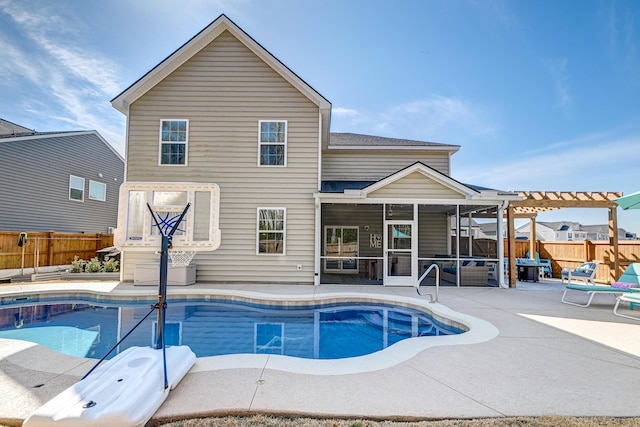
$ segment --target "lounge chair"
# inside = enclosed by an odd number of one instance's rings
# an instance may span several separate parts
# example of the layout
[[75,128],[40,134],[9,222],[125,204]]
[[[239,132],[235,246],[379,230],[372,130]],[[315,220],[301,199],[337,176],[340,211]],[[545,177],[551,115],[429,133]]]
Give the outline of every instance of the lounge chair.
[[640,292],[634,292],[630,293],[626,293],[621,295],[617,297],[615,306],[613,311],[616,316],[627,318],[640,321],[640,315],[637,317],[620,313],[618,311],[619,306],[621,302],[628,302],[630,305],[630,310],[634,310],[635,306],[640,307]]
[[[640,263],[631,263],[617,281],[611,285],[592,285],[586,284],[582,285],[569,283],[565,288],[562,298],[562,302],[568,304],[582,307],[586,307],[590,305],[593,299],[596,294],[612,294],[615,296],[622,296],[635,290],[640,290]],[[588,294],[588,301],[584,304],[574,302],[566,300],[569,290]],[[619,302],[619,300],[616,304],[616,309]]]
[[571,284],[572,279],[575,280],[579,280],[585,282],[585,284],[591,283],[591,285],[595,285],[594,280],[598,265],[598,262],[584,262],[578,268],[572,269],[565,267],[562,268],[562,282],[563,284],[566,278],[568,284]]

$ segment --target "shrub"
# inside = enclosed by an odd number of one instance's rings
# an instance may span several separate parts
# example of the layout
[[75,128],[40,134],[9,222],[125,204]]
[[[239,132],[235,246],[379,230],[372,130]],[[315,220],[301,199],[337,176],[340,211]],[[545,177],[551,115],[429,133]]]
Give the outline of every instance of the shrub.
[[71,268],[70,272],[73,273],[81,273],[84,271],[85,261],[81,259],[78,256],[74,256],[74,259],[71,264]]
[[102,270],[102,266],[101,263],[97,257],[93,257],[86,265],[86,271],[92,273],[100,272]]
[[119,270],[119,261],[112,258],[106,257],[105,256],[105,260],[103,264],[103,271],[106,272],[118,272]]

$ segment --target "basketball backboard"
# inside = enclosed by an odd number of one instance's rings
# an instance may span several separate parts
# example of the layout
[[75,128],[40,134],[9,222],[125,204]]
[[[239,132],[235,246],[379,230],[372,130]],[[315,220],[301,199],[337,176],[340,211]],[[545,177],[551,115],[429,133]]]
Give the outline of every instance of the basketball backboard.
[[[161,246],[161,233],[167,233],[179,218],[188,203],[190,207],[173,236],[171,248],[175,251],[211,251],[217,249],[220,244],[219,215],[219,189],[218,184],[150,182],[126,182],[121,185],[118,212],[118,226],[114,233],[114,244],[121,250],[148,251],[159,250]],[[155,214],[161,229],[156,224],[148,207],[147,202]]]

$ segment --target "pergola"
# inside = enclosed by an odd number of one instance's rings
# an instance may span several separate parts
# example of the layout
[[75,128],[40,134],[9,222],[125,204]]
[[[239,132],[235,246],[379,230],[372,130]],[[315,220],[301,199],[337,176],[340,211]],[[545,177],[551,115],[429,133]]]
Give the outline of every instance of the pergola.
[[529,240],[530,248],[529,253],[533,258],[536,252],[535,245],[536,237],[535,220],[537,213],[565,208],[603,208],[608,209],[608,214],[610,257],[613,263],[610,268],[612,278],[617,278],[619,267],[617,212],[617,205],[614,200],[623,196],[623,192],[561,192],[527,191],[518,193],[523,200],[511,201],[506,209],[508,238],[507,243],[509,282],[509,287],[515,287],[516,283],[515,246],[515,230],[514,219],[519,218],[530,218],[530,236]]

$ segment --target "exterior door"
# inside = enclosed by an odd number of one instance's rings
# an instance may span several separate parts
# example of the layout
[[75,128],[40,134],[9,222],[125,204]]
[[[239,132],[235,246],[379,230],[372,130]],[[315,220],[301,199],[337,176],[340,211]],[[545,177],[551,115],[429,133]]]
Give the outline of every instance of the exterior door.
[[386,223],[384,265],[384,285],[393,286],[413,286],[415,274],[414,269],[413,255],[415,246],[414,225],[413,221],[387,221]]

